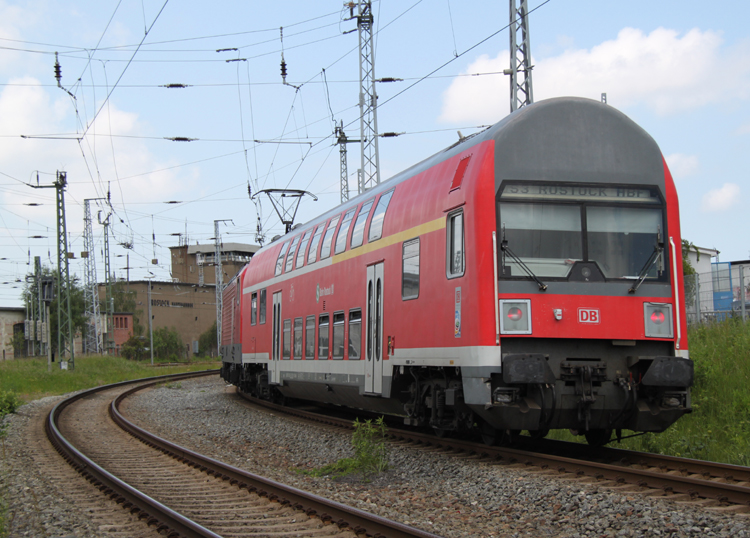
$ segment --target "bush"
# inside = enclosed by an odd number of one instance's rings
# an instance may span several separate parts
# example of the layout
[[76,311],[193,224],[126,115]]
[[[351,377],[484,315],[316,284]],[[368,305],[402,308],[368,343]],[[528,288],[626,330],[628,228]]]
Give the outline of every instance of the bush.
[[209,355],[214,351],[219,352],[216,348],[217,344],[217,324],[215,320],[211,327],[199,336],[199,354],[205,356]]
[[141,337],[133,335],[122,345],[121,352],[122,356],[130,360],[140,360],[144,358],[146,353],[146,349],[145,340]]
[[6,434],[7,424],[2,419],[7,415],[13,413],[24,403],[15,392],[9,391],[0,391],[0,438],[3,438]]
[[354,457],[341,459],[337,462],[312,471],[299,471],[313,476],[320,476],[331,475],[335,477],[339,477],[355,473],[360,473],[364,482],[368,481],[371,475],[385,471],[388,466],[389,456],[386,441],[387,428],[382,416],[373,423],[371,419],[361,423],[357,418],[354,423],[354,432],[352,436],[352,444],[354,451]]
[[184,347],[181,337],[177,331],[173,328],[162,327],[153,330],[153,338],[154,356],[168,361],[175,362],[179,360],[184,355]]

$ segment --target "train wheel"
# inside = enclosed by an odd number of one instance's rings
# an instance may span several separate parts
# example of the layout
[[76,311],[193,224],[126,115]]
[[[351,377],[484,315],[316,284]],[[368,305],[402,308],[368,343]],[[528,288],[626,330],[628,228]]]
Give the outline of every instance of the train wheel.
[[584,433],[587,443],[591,446],[600,447],[606,444],[611,438],[612,430],[608,429],[594,429],[588,431]]

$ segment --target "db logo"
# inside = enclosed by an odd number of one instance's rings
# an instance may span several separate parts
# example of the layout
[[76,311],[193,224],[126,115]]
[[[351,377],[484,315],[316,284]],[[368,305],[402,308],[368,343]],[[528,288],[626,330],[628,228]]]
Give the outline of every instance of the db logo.
[[600,314],[598,309],[578,308],[578,319],[580,323],[591,323],[598,324],[600,321]]

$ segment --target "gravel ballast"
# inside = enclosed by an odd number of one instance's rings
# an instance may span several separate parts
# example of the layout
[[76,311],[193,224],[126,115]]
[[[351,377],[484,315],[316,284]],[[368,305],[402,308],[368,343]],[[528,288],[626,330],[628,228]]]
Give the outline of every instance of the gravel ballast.
[[[450,538],[469,536],[564,536],[618,537],[685,536],[750,538],[750,517],[743,515],[717,512],[694,504],[673,502],[623,488],[614,488],[503,465],[493,465],[475,459],[397,445],[390,445],[390,469],[366,484],[352,478],[314,477],[299,473],[300,469],[314,469],[352,455],[349,432],[309,424],[264,410],[248,407],[218,376],[169,384],[133,396],[123,407],[124,414],[142,426],[167,439],[230,464],[313,493]],[[31,426],[33,417],[49,408],[49,400],[26,405],[10,418],[10,433],[3,443],[3,467],[0,484],[9,502],[9,514],[13,522],[11,536],[103,536],[59,489],[45,481],[45,471],[28,453],[26,430]]]

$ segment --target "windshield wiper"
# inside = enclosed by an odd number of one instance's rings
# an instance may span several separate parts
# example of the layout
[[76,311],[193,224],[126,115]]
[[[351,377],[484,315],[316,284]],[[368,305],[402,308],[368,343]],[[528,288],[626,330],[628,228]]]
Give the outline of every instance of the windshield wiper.
[[[508,242],[505,233],[504,223],[502,228],[503,236],[500,246],[500,249],[503,253],[503,257],[507,253],[527,274],[528,276],[538,284],[540,291],[546,291],[547,287],[519,257],[515,255],[508,245]],[[502,266],[505,266],[504,261]]]
[[654,248],[653,252],[639,273],[637,282],[627,291],[630,293],[635,293],[644,281],[648,273],[651,269],[661,257],[663,253],[664,247],[660,231],[657,234],[657,243]]

